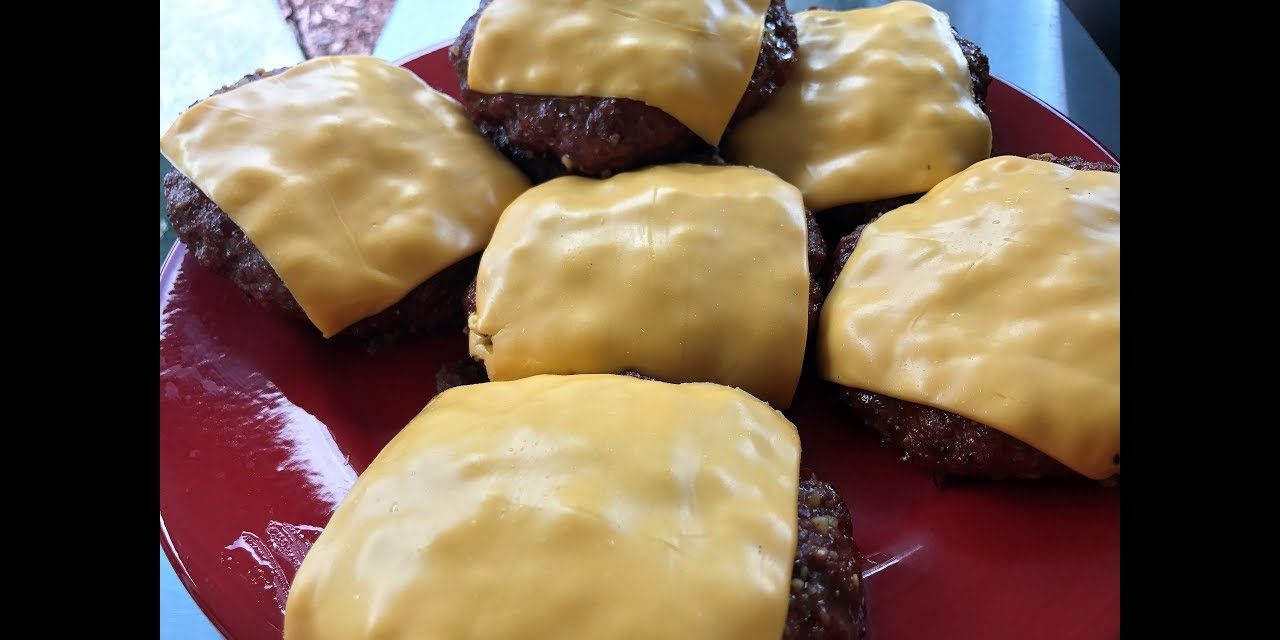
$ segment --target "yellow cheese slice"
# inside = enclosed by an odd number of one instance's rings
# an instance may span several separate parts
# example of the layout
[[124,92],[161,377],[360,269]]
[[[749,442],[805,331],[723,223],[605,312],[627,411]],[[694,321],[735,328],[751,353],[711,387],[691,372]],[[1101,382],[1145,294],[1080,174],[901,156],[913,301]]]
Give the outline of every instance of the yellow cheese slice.
[[614,375],[546,376],[453,388],[434,399],[379,455],[359,479],[304,560],[291,586],[285,619],[285,640],[374,638],[428,640],[555,638],[560,640],[669,639],[778,640],[784,628],[797,535],[797,498],[800,446],[795,427],[780,414],[742,391],[710,384],[675,385]]
[[559,178],[530,189],[506,209],[480,262],[476,291],[477,310],[468,320],[472,355],[483,360],[491,380],[511,380],[541,373],[618,373],[629,369],[668,382],[706,381],[739,387],[780,408],[789,407],[800,373],[807,336],[809,282],[806,222],[800,192],[766,171],[751,168],[664,165],[599,180],[574,177]]
[[916,2],[898,1],[880,7],[839,12],[814,10],[795,14],[799,57],[795,74],[760,112],[736,125],[724,140],[724,156],[733,162],[766,168],[800,188],[811,210],[924,192],[945,178],[990,155],[992,127],[974,99],[967,62],[953,34],[948,15]]
[[529,186],[528,180],[476,131],[456,101],[426,86],[411,72],[370,56],[344,56],[309,60],[283,73],[206,99],[183,114],[161,138],[162,153],[233,220],[268,260],[314,325],[327,337],[396,303],[425,280],[484,247],[503,208]]
[[939,184],[916,203],[896,209],[867,226],[825,304],[818,337],[820,371],[828,381],[942,409],[991,426],[1029,444],[1089,478],[1104,479],[1119,473],[1120,407],[1120,176],[1112,173],[1074,170],[1051,163],[1008,156],[985,160]]
[[768,0],[492,0],[478,20],[469,61],[467,82],[472,90],[485,93],[512,93],[558,96],[587,96],[625,98],[640,101],[666,112],[709,143],[716,146],[747,87],[759,55]]

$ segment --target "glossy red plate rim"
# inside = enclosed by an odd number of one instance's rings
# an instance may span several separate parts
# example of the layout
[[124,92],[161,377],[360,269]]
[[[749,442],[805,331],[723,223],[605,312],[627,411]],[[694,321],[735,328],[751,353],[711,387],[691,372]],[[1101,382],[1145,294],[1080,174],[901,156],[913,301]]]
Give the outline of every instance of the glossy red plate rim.
[[1110,148],[1087,131],[1072,119],[1061,111],[1013,83],[1008,82],[995,75],[992,75],[992,84],[998,82],[1059,117],[1063,121],[1071,126],[1075,131],[1098,147],[1105,155],[1110,163],[1120,166],[1120,162],[1118,158]]

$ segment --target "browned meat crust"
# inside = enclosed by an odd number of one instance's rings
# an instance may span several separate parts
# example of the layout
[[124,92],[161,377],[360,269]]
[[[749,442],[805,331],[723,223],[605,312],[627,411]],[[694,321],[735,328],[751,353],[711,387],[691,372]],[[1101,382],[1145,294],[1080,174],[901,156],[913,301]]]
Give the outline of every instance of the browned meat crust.
[[[943,410],[894,398],[865,390],[834,385],[857,419],[880,432],[884,441],[902,450],[902,459],[941,474],[999,479],[1010,478],[1030,479],[1075,476],[1075,472],[1041,452],[1009,435],[983,424]],[[853,251],[867,223],[863,223],[839,241],[834,251],[831,270],[826,280],[826,288],[829,292]],[[1028,157],[1078,169],[1119,172],[1119,167],[1105,163],[1087,163],[1077,156],[1059,157],[1049,154],[1037,154]]]
[[[482,0],[475,14],[464,25],[449,54],[457,74],[463,107],[482,132],[537,183],[568,173],[604,177],[618,172],[648,165],[681,161],[707,161],[716,151],[676,119],[657,108],[629,99],[585,96],[561,97],[520,94],[486,94],[470,90],[467,80],[468,63],[477,21],[490,0]],[[773,0],[766,16],[762,45],[752,78],[734,113],[733,123],[757,111],[789,79],[795,64],[796,31],[784,0]]]
[[1118,166],[1104,162],[1089,162],[1084,160],[1078,156],[1064,156],[1060,157],[1050,153],[1041,153],[1027,156],[1030,159],[1051,162],[1077,170],[1101,171],[1119,173],[1120,169]]
[[815,217],[810,211],[806,210],[810,285],[808,334],[810,341],[816,333],[817,325],[825,296],[825,292],[821,286],[822,278],[828,259],[827,243],[823,237]]
[[[239,227],[189,179],[175,169],[165,176],[167,215],[175,232],[201,265],[229,279],[258,306],[304,321],[306,316],[277,273]],[[457,303],[475,273],[479,254],[458,262],[423,282],[397,303],[377,314],[357,322],[340,333],[369,341],[372,345],[389,343],[408,335],[427,332],[456,315]],[[217,91],[214,95],[284,71],[259,71]]]
[[983,424],[946,411],[864,390],[837,386],[839,392],[857,419],[880,432],[884,441],[902,450],[902,459],[940,474],[1001,479],[1009,478],[1030,479],[1074,476],[1075,472],[1036,449],[1011,436]]
[[790,601],[783,636],[783,640],[807,640],[862,639],[866,633],[866,603],[862,573],[865,562],[855,543],[850,515],[844,501],[832,486],[818,479],[811,471],[801,470],[798,505],[798,539],[795,563],[793,567]]
[[[846,264],[858,242],[863,231],[869,222],[858,225],[847,235],[839,240],[834,250],[833,260],[825,284],[825,290],[828,295],[833,288],[836,280]],[[882,213],[875,216],[871,221],[880,217]]]
[[991,81],[988,57],[983,53],[977,44],[963,37],[953,28],[952,32],[958,43],[968,64],[971,80],[971,88],[977,104],[985,112],[987,108],[986,101],[989,85]]

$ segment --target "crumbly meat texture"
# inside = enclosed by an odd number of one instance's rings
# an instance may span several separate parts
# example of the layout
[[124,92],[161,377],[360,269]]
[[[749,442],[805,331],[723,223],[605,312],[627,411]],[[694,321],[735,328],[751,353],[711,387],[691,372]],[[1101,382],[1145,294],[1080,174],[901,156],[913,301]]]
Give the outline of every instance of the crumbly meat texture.
[[1092,162],[1086,161],[1078,156],[1062,156],[1060,157],[1050,153],[1040,153],[1027,156],[1030,159],[1055,163],[1076,170],[1101,171],[1119,173],[1121,169],[1116,165],[1104,162]]
[[[565,97],[522,94],[486,94],[470,90],[467,80],[469,59],[478,19],[490,0],[482,0],[475,14],[469,18],[449,52],[461,89],[461,103],[480,130],[536,183],[563,175],[576,174],[600,177],[648,165],[681,161],[704,162],[716,157],[716,150],[670,115],[657,108],[630,99],[585,96]],[[796,60],[796,33],[793,19],[783,0],[772,0],[766,16],[762,45],[753,74],[731,120],[731,125],[757,111],[791,76]]]
[[[1045,454],[1015,438],[986,425],[943,410],[894,398],[866,390],[835,385],[840,396],[850,408],[855,418],[880,432],[884,441],[902,450],[902,459],[944,475],[1004,479],[1008,478],[1029,479],[1077,476],[1075,472]],[[837,243],[826,285],[828,293],[854,250],[867,222],[860,225]],[[1119,167],[1111,164],[1086,162],[1077,156],[1058,157],[1051,154],[1034,154],[1028,158],[1051,162],[1077,169],[1119,172]]]
[[798,533],[796,557],[793,567],[789,606],[783,636],[783,640],[860,639],[866,636],[866,602],[862,573],[865,563],[855,543],[850,515],[845,503],[834,487],[820,480],[806,468],[801,473],[798,496]]
[[836,280],[842,271],[858,242],[865,227],[888,211],[883,211],[876,215],[867,222],[859,225],[837,242],[833,251],[833,258],[830,269],[826,276],[824,295],[828,295],[833,288]]
[[968,65],[971,81],[971,87],[976,103],[983,111],[987,112],[986,100],[991,79],[988,57],[983,53],[977,44],[963,37],[953,28],[952,32],[963,53]]
[[864,390],[838,386],[838,391],[855,418],[880,432],[883,440],[902,451],[902,460],[944,475],[1005,479],[1009,478],[1030,479],[1074,476],[1075,472],[1036,449],[1002,432],[980,423],[946,411]]
[[828,247],[813,213],[805,209],[808,246],[810,292],[809,297],[808,334],[810,343],[815,335],[822,306],[825,299],[825,293],[822,287],[822,277],[828,261]]
[[[238,225],[182,173],[174,169],[164,177],[168,218],[173,229],[201,265],[229,279],[259,307],[307,322],[306,316],[275,270]],[[479,258],[477,254],[448,267],[414,288],[400,301],[377,314],[361,320],[339,333],[367,341],[371,347],[394,342],[408,335],[430,331],[447,320],[457,318],[457,304],[477,269]],[[272,71],[259,71],[217,91],[215,95],[286,70],[277,69]]]
[[[868,202],[842,205],[819,212],[818,219],[827,243],[834,245],[858,226],[870,221],[889,211],[918,200],[923,194],[917,193]],[[952,32],[963,53],[968,65],[971,81],[971,90],[977,104],[983,111],[987,113],[987,96],[991,78],[988,58],[975,43],[962,37],[953,28]]]

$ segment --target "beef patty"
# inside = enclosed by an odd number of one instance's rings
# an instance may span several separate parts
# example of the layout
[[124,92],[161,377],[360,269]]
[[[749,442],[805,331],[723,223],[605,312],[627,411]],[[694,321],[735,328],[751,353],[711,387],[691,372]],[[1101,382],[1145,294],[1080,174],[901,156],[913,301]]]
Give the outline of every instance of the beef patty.
[[[797,508],[798,537],[790,590],[790,599],[783,636],[784,640],[851,640],[863,638],[866,632],[866,606],[861,572],[866,564],[854,541],[850,514],[843,500],[835,488],[819,479],[809,469],[801,469]],[[455,386],[488,382],[482,365],[470,359],[444,365],[436,377],[440,393]],[[648,380],[653,378],[627,370],[622,375]]]
[[[809,268],[808,335],[811,341],[815,333],[825,295],[822,283],[822,278],[828,257],[827,246],[813,214],[806,209],[807,249]],[[469,316],[477,310],[476,296],[476,283],[474,277],[462,297],[464,315]],[[443,375],[447,378],[457,377],[466,367],[456,363],[446,363],[438,375],[438,382]],[[460,379],[471,380],[469,376]],[[447,386],[460,386],[457,384],[450,384]],[[468,384],[475,382],[464,382]]]
[[862,577],[865,561],[855,544],[850,514],[843,500],[834,487],[820,480],[809,470],[801,469],[798,502],[798,535],[796,557],[793,567],[790,599],[783,636],[783,640],[858,640],[866,635],[866,601]]
[[[889,211],[919,199],[923,193],[900,196],[863,203],[852,203],[831,208],[817,213],[824,237],[828,243],[833,245],[856,227],[880,216]],[[987,114],[987,95],[991,78],[988,58],[975,43],[962,37],[953,28],[952,32],[958,43],[968,64],[971,81],[971,91],[978,106]]]
[[[648,165],[684,161],[704,161],[715,156],[716,150],[668,113],[639,101],[623,98],[583,96],[564,97],[508,93],[488,94],[470,90],[467,80],[469,59],[479,17],[491,0],[482,0],[475,14],[468,19],[449,52],[461,89],[461,103],[480,130],[536,183],[567,174],[607,177],[618,172]],[[753,74],[731,120],[731,124],[756,112],[790,78],[796,59],[796,33],[793,20],[783,0],[772,0],[766,14],[761,46]]]
[[[182,173],[174,168],[164,178],[168,218],[173,229],[201,265],[229,279],[259,307],[307,322],[307,317],[280,277],[239,226],[216,204]],[[397,303],[372,316],[362,319],[339,333],[368,341],[371,345],[389,343],[411,334],[427,332],[456,315],[457,306],[470,280],[474,278],[479,258],[478,254],[462,260],[436,274],[416,287]],[[282,68],[271,71],[258,71],[216,91],[216,95],[286,70]]]
[[[894,398],[867,390],[835,385],[839,394],[857,419],[880,432],[884,441],[902,450],[902,459],[941,474],[999,479],[1011,478],[1028,479],[1078,476],[1075,472],[1047,455],[1015,438],[989,426],[944,410]],[[825,287],[829,292],[855,248],[863,229],[873,219],[858,226],[837,244]],[[1058,157],[1051,154],[1034,154],[1031,159],[1052,162],[1075,169],[1119,172],[1119,167],[1111,164],[1086,162],[1077,156]]]

